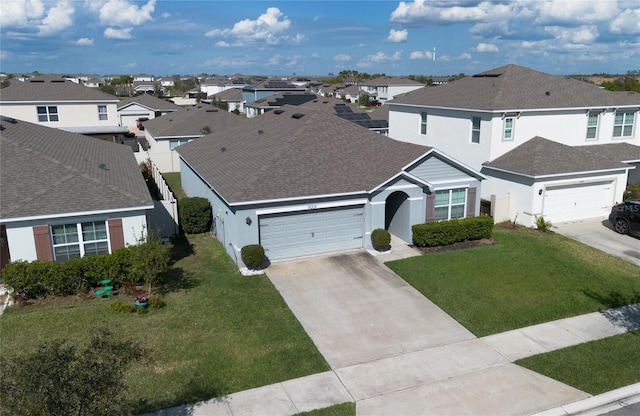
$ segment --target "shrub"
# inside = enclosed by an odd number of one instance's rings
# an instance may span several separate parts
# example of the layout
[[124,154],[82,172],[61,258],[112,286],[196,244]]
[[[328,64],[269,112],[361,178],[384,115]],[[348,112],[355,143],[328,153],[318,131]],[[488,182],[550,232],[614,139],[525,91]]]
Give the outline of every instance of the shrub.
[[383,251],[388,248],[391,241],[391,237],[390,233],[386,230],[382,229],[375,229],[371,234],[371,240],[373,248],[378,251]]
[[263,262],[264,258],[264,248],[258,244],[244,246],[241,250],[241,258],[244,264],[250,269],[254,270],[259,268]]
[[134,312],[135,308],[132,304],[126,304],[121,301],[117,301],[111,302],[109,305],[110,309],[116,312],[130,313]]
[[414,225],[412,228],[414,245],[428,247],[444,245],[449,245],[458,242],[469,240],[477,240],[485,238],[491,238],[494,223],[492,218],[487,216],[481,216],[477,217],[470,217],[462,219],[455,219],[447,221],[437,221]]
[[136,313],[139,315],[141,315],[148,314],[149,310],[145,307],[137,307],[136,309]]
[[210,203],[206,198],[198,197],[187,197],[179,200],[179,219],[183,232],[191,234],[197,234],[209,231],[212,218],[212,211]]
[[535,215],[536,223],[536,227],[539,231],[544,232],[548,231],[552,224],[551,222],[545,220],[543,216],[539,216]]
[[157,309],[162,308],[165,304],[161,297],[158,295],[152,295],[149,299],[148,304],[150,308]]
[[628,185],[623,195],[623,200],[640,200],[640,183],[633,183]]

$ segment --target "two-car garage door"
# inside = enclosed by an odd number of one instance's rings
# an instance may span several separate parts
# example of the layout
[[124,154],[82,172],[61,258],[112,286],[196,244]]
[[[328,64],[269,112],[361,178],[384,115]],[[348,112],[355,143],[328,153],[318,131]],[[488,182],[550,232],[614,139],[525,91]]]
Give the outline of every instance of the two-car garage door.
[[572,184],[560,186],[550,186],[546,188],[544,200],[543,213],[544,218],[552,223],[556,223],[574,220],[607,216],[609,213],[613,204],[613,185],[611,181],[604,181],[590,183]]
[[266,256],[271,260],[275,260],[352,249],[363,247],[363,206],[354,207],[311,210],[292,213],[263,215],[259,216],[260,236],[260,243],[264,247]]

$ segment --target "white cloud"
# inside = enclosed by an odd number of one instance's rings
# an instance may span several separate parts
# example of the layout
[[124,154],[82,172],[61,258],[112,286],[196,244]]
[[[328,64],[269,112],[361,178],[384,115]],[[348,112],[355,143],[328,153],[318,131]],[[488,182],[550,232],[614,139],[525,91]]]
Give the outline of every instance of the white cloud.
[[557,0],[528,0],[529,6],[537,13],[536,22],[543,24],[550,24],[564,22],[574,25],[581,23],[603,21],[607,22],[614,18],[619,12],[618,6],[616,1],[579,1]]
[[597,26],[585,26],[577,28],[565,28],[554,26],[549,27],[545,27],[545,31],[552,34],[558,40],[566,43],[579,44],[587,44],[591,43],[598,38],[599,35]]
[[131,39],[131,32],[134,28],[113,29],[115,28],[106,28],[104,32],[104,36],[107,38],[112,39],[119,39],[124,40]]
[[415,51],[410,54],[409,60],[433,59],[434,55],[432,51]]
[[220,56],[207,60],[201,67],[228,68],[253,67],[256,65],[256,58],[252,56],[241,56],[231,57]]
[[149,0],[146,4],[139,6],[126,0],[110,0],[100,3],[97,10],[100,23],[105,26],[114,27],[132,27],[139,26],[145,23],[153,20],[152,14],[155,9],[156,0]]
[[23,27],[27,26],[35,20],[39,20],[44,15],[45,9],[41,0],[16,0],[14,1],[0,1],[0,26],[5,27]]
[[205,36],[210,37],[222,37],[235,39],[233,46],[242,46],[254,43],[265,43],[271,45],[276,45],[283,41],[296,44],[305,40],[304,35],[298,34],[291,37],[284,33],[291,27],[291,22],[278,8],[270,7],[261,15],[255,20],[245,19],[235,23],[232,28],[216,29],[206,32]]
[[72,4],[67,1],[60,1],[57,5],[49,9],[46,16],[38,26],[40,35],[50,35],[61,31],[73,25],[73,17],[75,10]]
[[93,46],[94,42],[94,39],[92,38],[88,38],[84,37],[79,39],[75,42],[76,45],[85,46]]
[[388,55],[382,52],[377,52],[376,54],[370,55],[361,60],[358,64],[359,67],[371,67],[375,64],[387,62],[393,62],[397,61],[401,59],[401,52],[397,50],[394,54]]
[[9,53],[8,51],[4,50],[0,50],[0,59],[8,59],[10,54]]
[[479,43],[474,50],[477,52],[499,52],[499,48],[496,45],[487,43]]
[[129,63],[125,65],[126,68],[133,69],[138,67],[138,64],[136,63]]
[[340,62],[346,62],[351,60],[352,58],[352,56],[345,54],[337,54],[339,55],[335,55],[334,60]]
[[489,19],[494,20],[512,13],[512,5],[507,4],[495,3],[488,1],[475,2],[461,1],[432,0],[428,2],[424,0],[417,0],[413,2],[400,2],[398,6],[392,13],[390,17],[390,21],[409,24],[424,23],[430,23],[445,24],[459,22],[477,22]]
[[408,37],[408,32],[406,29],[402,30],[399,30],[391,29],[387,38],[387,41],[396,43],[406,41]]
[[472,59],[472,56],[468,53],[462,53],[459,57],[459,59],[470,60]]
[[219,41],[215,43],[214,46],[218,47],[222,47],[227,48],[233,46],[231,45],[225,41]]
[[171,13],[165,12],[161,14],[162,18],[167,19],[171,17],[172,17]]
[[629,9],[626,9],[612,21],[610,25],[610,29],[613,33],[620,34],[640,34],[640,9],[633,10]]

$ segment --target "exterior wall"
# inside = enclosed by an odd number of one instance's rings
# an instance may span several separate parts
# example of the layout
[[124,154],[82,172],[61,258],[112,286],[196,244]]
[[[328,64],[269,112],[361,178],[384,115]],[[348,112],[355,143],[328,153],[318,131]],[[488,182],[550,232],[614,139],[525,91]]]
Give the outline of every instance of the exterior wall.
[[[26,103],[22,104],[2,103],[2,112],[3,116],[25,121],[32,123],[55,128],[92,127],[118,126],[119,120],[117,113],[117,107],[116,103],[103,102],[83,103],[55,102],[46,102],[42,103]],[[38,122],[37,106],[56,106],[58,111],[59,121],[55,122]],[[98,109],[99,104],[107,106],[108,120],[99,120]]]
[[[139,118],[145,118],[151,119],[155,118],[155,111],[146,107],[141,106],[137,104],[133,104],[125,108],[117,111],[118,115],[118,124],[122,126],[131,127],[135,127],[135,121]],[[135,118],[134,124],[123,122],[123,118],[129,119],[130,118]]]
[[[477,170],[481,169],[483,163],[493,160],[517,147],[537,135],[570,146],[625,142],[640,146],[640,112],[636,112],[633,136],[626,138],[613,138],[613,126],[615,111],[606,111],[600,114],[597,140],[587,140],[586,136],[588,116],[586,110],[575,110],[558,112],[523,112],[518,116],[514,113],[515,121],[513,129],[513,139],[506,141],[502,139],[504,121],[501,113],[494,113],[401,106],[391,103],[389,117],[389,136],[397,140],[434,147]],[[481,117],[480,143],[471,143],[472,117]],[[421,112],[427,112],[427,135],[420,135]]]
[[[170,148],[170,138],[164,139],[156,139],[150,134],[148,130],[145,130],[145,137],[150,146],[149,150],[145,152],[146,156],[145,159],[150,158],[158,167],[161,172],[180,172],[180,159],[178,153]],[[186,140],[191,140],[196,138],[194,137],[186,137],[180,138],[176,137],[175,139]]]
[[102,215],[90,215],[29,221],[11,222],[6,223],[7,238],[9,246],[10,256],[12,261],[36,261],[37,257],[34,236],[33,227],[47,225],[67,224],[90,221],[105,221],[111,219],[122,219],[122,227],[125,245],[134,245],[142,235],[146,234],[147,226],[146,215],[144,211],[133,211],[131,212],[106,214]]
[[424,87],[424,85],[389,85],[387,93],[385,99],[390,100],[401,94],[416,90]]
[[378,228],[385,229],[386,221],[386,203],[387,199],[392,193],[400,191],[407,195],[409,215],[407,227],[403,227],[404,231],[395,230],[394,234],[402,240],[410,243],[413,241],[411,227],[413,225],[426,222],[426,196],[425,189],[420,186],[403,179],[397,179],[376,192],[373,196],[365,211],[366,216],[365,221],[367,225],[365,231],[365,238],[366,248],[372,249],[370,232]]

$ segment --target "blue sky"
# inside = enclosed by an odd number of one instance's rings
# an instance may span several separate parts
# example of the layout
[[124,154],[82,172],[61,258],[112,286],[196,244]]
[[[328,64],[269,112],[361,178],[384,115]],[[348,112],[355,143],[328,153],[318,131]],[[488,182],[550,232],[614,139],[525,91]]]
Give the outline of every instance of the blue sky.
[[512,63],[555,74],[625,73],[630,70],[640,70],[640,0],[426,0],[404,1],[371,0],[309,1],[305,0],[268,1],[75,0],[0,0],[0,71],[18,73],[38,71],[42,73],[135,74],[145,73],[160,76],[178,74],[325,75],[346,69],[391,75],[430,75],[471,74]]

